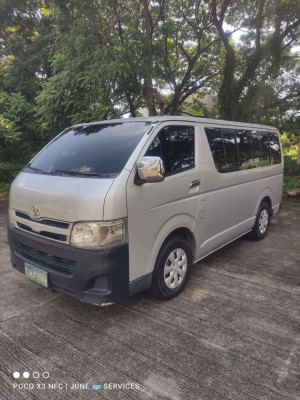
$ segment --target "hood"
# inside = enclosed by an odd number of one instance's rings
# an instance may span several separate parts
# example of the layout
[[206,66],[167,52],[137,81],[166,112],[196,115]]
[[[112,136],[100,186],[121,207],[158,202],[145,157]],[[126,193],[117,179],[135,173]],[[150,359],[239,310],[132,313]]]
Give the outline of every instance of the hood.
[[38,218],[46,218],[69,222],[94,220],[99,220],[103,219],[103,213],[105,197],[113,182],[113,179],[105,179],[82,177],[48,175],[42,174],[21,172],[12,184],[10,192],[10,212],[14,210],[25,212],[32,216],[32,206],[38,207],[40,213]]

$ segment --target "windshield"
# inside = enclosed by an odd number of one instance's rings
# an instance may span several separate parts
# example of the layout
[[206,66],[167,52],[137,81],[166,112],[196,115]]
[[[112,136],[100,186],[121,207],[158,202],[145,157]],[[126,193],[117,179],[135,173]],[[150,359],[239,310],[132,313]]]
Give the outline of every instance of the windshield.
[[113,177],[119,174],[124,167],[130,156],[149,126],[146,122],[125,122],[123,123],[111,123],[87,125],[70,128],[63,132],[51,143],[29,164],[25,167],[25,171],[34,171],[38,173],[61,174],[88,176]]

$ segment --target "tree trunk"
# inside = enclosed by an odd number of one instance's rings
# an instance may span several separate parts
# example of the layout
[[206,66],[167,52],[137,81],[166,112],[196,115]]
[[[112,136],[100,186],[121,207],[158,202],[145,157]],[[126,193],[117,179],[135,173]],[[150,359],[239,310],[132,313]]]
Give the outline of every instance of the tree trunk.
[[146,38],[146,42],[144,52],[144,59],[146,70],[145,84],[143,90],[143,95],[147,103],[149,111],[149,116],[156,116],[157,114],[156,112],[152,86],[153,82],[153,71],[152,48],[152,29],[151,22],[148,5],[148,0],[143,0],[144,16],[145,30]]
[[229,48],[226,53],[226,62],[224,72],[223,81],[219,93],[218,99],[219,105],[219,109],[221,118],[228,120],[234,120],[236,117],[237,102],[236,98],[233,93],[234,80],[235,60],[235,54],[233,49]]
[[228,38],[223,28],[223,22],[225,14],[232,0],[225,0],[222,4],[219,19],[217,13],[217,0],[212,0],[212,16],[213,22],[217,29],[225,49],[226,55],[225,67],[224,69],[222,82],[218,97],[218,103],[219,107],[220,117],[227,120],[231,120],[235,118],[235,113],[236,111],[238,98],[233,96],[234,90],[234,83],[235,61],[235,53],[234,49],[230,43]]
[[126,95],[127,101],[129,105],[130,111],[132,117],[137,117],[136,111],[134,105],[133,99],[131,97],[127,91]]

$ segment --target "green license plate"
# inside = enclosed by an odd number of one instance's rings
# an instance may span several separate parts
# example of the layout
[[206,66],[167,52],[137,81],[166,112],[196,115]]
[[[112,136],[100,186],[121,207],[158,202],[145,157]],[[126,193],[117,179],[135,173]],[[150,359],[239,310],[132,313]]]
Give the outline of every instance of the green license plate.
[[48,287],[48,272],[42,270],[38,268],[27,263],[24,264],[25,268],[25,276],[31,280],[45,287]]

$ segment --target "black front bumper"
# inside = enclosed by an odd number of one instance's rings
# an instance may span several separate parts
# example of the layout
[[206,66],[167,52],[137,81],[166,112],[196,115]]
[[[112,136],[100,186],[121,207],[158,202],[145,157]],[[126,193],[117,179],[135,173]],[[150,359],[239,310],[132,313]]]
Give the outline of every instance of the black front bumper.
[[11,251],[11,262],[13,267],[24,274],[24,263],[26,262],[48,272],[48,283],[50,288],[76,298],[82,302],[98,305],[117,301],[129,296],[129,263],[128,244],[123,245],[104,250],[90,250],[78,249],[66,244],[61,243],[39,237],[8,225],[8,239]]

